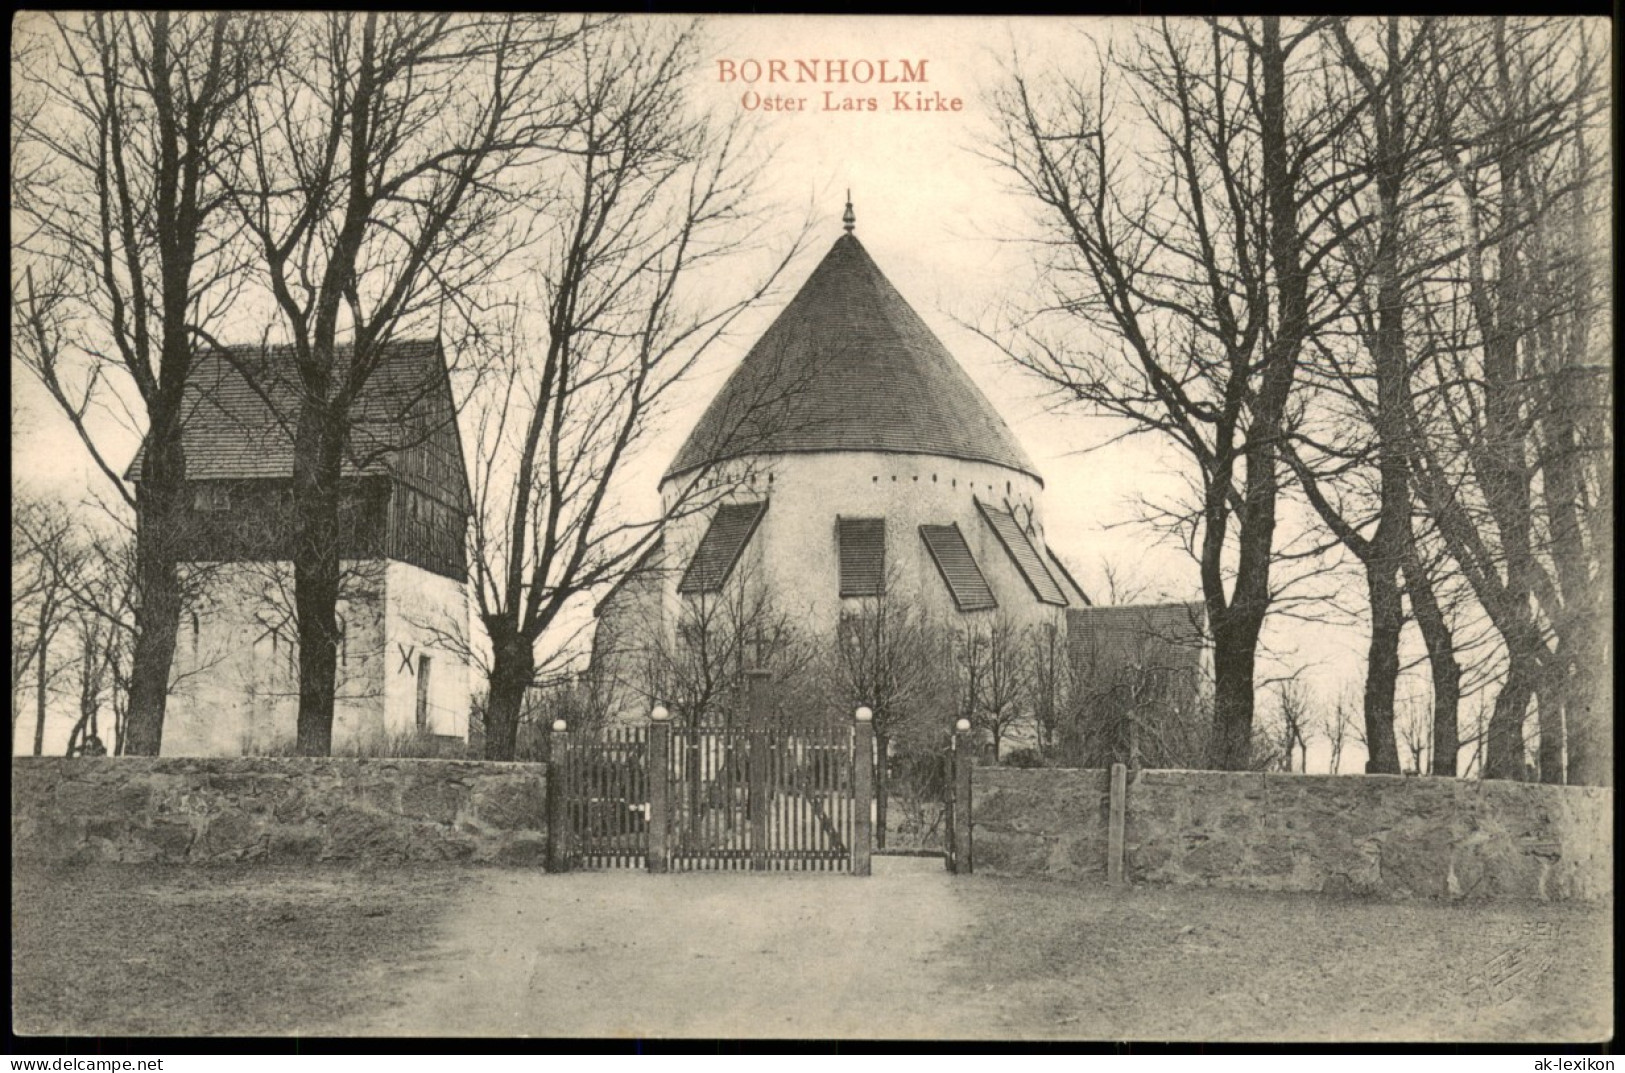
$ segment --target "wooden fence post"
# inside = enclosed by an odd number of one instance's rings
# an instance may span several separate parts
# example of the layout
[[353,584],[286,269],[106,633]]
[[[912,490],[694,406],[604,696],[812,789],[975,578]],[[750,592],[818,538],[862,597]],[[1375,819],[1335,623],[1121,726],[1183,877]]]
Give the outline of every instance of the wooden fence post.
[[1110,770],[1108,842],[1107,877],[1109,884],[1121,884],[1124,880],[1124,852],[1126,785],[1126,769],[1123,763],[1114,763]]
[[943,855],[945,870],[951,874],[957,873],[957,863],[955,857],[956,836],[955,829],[955,802],[957,759],[957,736],[950,730],[945,756],[946,766],[942,791],[943,799]]
[[567,782],[570,778],[566,722],[561,719],[553,723],[549,741],[546,794],[547,809],[546,870],[550,872],[568,871],[570,864],[570,818],[567,813],[569,798]]
[[647,774],[649,793],[647,824],[647,850],[646,867],[650,872],[663,873],[669,870],[669,844],[671,733],[669,712],[661,705],[651,711],[648,739]]
[[873,831],[871,810],[874,798],[874,738],[871,708],[859,707],[855,714],[853,780],[853,843],[851,847],[851,871],[854,876],[867,876],[871,874],[871,862]]
[[973,871],[972,845],[972,790],[973,746],[971,740],[971,726],[968,719],[959,719],[955,725],[953,756],[953,781],[954,785],[953,826],[955,873],[970,875]]
[[749,790],[750,856],[752,870],[767,870],[771,794],[770,779],[771,745],[768,728],[771,710],[770,695],[771,672],[763,669],[746,670],[748,700],[749,738],[748,770]]

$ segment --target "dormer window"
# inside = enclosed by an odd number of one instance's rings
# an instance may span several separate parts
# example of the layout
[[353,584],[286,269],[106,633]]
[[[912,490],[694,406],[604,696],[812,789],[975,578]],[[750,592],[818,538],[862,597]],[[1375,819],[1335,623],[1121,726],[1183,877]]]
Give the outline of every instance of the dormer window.
[[995,609],[998,605],[982,572],[956,523],[944,525],[921,525],[919,530],[928,550],[940,573],[958,610],[963,612]]
[[837,518],[837,535],[839,562],[839,596],[844,597],[879,596],[884,592],[885,557],[884,520],[877,518]]
[[1038,553],[1030,538],[1010,511],[992,507],[977,498],[976,505],[1019,572],[1041,603],[1063,607],[1069,604],[1060,586]]
[[766,501],[723,505],[719,508],[694,554],[678,586],[678,593],[685,595],[693,595],[720,591],[768,507]]

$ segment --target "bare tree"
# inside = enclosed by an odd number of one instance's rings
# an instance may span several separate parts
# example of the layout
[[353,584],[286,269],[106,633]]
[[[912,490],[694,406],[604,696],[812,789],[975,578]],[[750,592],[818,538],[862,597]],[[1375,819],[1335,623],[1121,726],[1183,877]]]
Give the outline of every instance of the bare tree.
[[17,725],[31,674],[35,710],[32,755],[42,755],[49,697],[59,676],[73,665],[71,660],[62,660],[58,643],[72,623],[73,601],[68,578],[81,559],[74,523],[63,505],[40,499],[24,499],[14,504],[12,516],[12,634],[11,680],[13,753],[17,744]]
[[[127,734],[131,658],[137,631],[135,599],[137,575],[136,533],[116,524],[110,531],[98,531],[83,517],[78,520],[75,544],[51,564],[68,590],[72,608],[72,626],[78,642],[77,675],[78,717],[69,737],[68,754],[94,755],[97,749],[107,752],[105,737],[110,731],[112,755],[123,755]],[[191,604],[195,588],[182,577],[180,588],[183,612]],[[102,720],[103,707],[111,708],[111,727]],[[177,679],[172,670],[170,685],[171,692]]]
[[1151,585],[1135,571],[1111,560],[1102,559],[1100,567],[1104,585],[1103,601],[1106,606],[1131,604],[1151,599]]
[[1433,739],[1431,706],[1427,703],[1410,697],[1398,704],[1398,715],[1395,721],[1396,738],[1402,753],[1402,770],[1408,774],[1423,774],[1427,769],[1427,758]]
[[[1351,128],[1349,180],[1360,188],[1334,216],[1351,237],[1334,256],[1321,261],[1318,284],[1345,294],[1347,330],[1312,341],[1315,357],[1306,362],[1306,378],[1324,392],[1321,422],[1302,422],[1294,433],[1301,447],[1286,454],[1315,510],[1336,538],[1358,559],[1365,575],[1371,632],[1363,703],[1369,772],[1399,772],[1393,725],[1404,615],[1400,575],[1415,555],[1412,522],[1410,427],[1405,410],[1413,389],[1407,311],[1418,303],[1428,261],[1437,251],[1425,237],[1441,200],[1441,138],[1451,125],[1434,86],[1439,49],[1436,20],[1392,17],[1378,22],[1329,21],[1326,50],[1349,95],[1362,95],[1369,103]],[[1406,577],[1435,662],[1435,690],[1453,723],[1457,671],[1427,575],[1414,562]]]
[[[78,715],[69,735],[67,755],[105,755],[106,749],[101,737],[101,712],[104,700],[117,685],[115,671],[119,654],[117,634],[113,627],[93,611],[81,610],[74,618],[75,632],[80,645],[77,662],[77,687]],[[115,713],[115,754],[122,735],[118,727],[119,719]]]
[[778,688],[778,701],[794,700],[815,662],[813,645],[792,616],[779,607],[755,567],[741,562],[721,589],[681,597],[674,622],[661,615],[646,616],[641,623],[641,633],[630,645],[638,657],[627,686],[643,696],[647,704],[667,706],[677,727],[692,731],[708,726],[741,727],[746,714],[746,671],[769,670]]
[[[226,312],[235,297],[239,263],[216,164],[242,152],[242,107],[257,73],[263,39],[256,15],[97,12],[25,15],[14,28],[24,45],[14,45],[13,164],[13,342],[16,353],[75,429],[94,463],[140,520],[137,622],[130,682],[129,752],[154,755],[159,751],[181,600],[177,558],[184,507],[183,396],[199,335]],[[139,497],[124,482],[97,431],[99,417],[128,415],[131,394],[146,436]]]
[[1007,615],[995,612],[978,620],[972,620],[953,630],[948,644],[956,677],[957,708],[973,727],[989,736],[994,762],[998,761],[1005,738],[1030,719],[1030,667],[1031,649],[1026,632]]
[[[100,710],[104,699],[111,710],[112,753],[120,756],[126,753],[133,659],[139,633],[139,590],[141,553],[138,549],[138,535],[129,518],[114,505],[88,500],[75,508],[61,507],[63,537],[35,544],[46,568],[65,595],[66,607],[79,656],[71,665],[77,669],[81,729],[101,732]],[[183,620],[190,618],[213,585],[220,563],[187,563],[178,571],[177,592]],[[211,674],[213,663],[194,661],[189,668],[177,660],[170,666],[165,689],[171,696],[190,679]],[[184,540],[185,526],[176,531]]]
[[638,655],[631,664],[634,680],[624,684],[644,696],[648,704],[668,707],[687,770],[683,783],[690,796],[684,812],[697,831],[702,815],[702,731],[706,728],[744,728],[747,724],[750,700],[748,670],[771,673],[770,696],[780,709],[776,722],[787,726],[808,713],[782,710],[814,692],[806,676],[818,663],[810,640],[775,602],[754,563],[740,562],[720,589],[679,597],[675,621],[661,614],[644,615],[629,648]]
[[[1485,778],[1521,778],[1526,770],[1524,728],[1531,699],[1546,689],[1537,751],[1542,779],[1562,781],[1566,747],[1578,778],[1605,782],[1609,731],[1599,703],[1603,654],[1597,609],[1611,586],[1611,434],[1599,423],[1610,381],[1593,326],[1606,303],[1595,270],[1601,252],[1575,221],[1601,202],[1602,175],[1590,163],[1605,105],[1599,53],[1585,25],[1568,35],[1558,23],[1497,18],[1453,26],[1458,46],[1441,57],[1440,69],[1453,76],[1437,90],[1462,96],[1444,163],[1458,210],[1449,217],[1453,246],[1430,281],[1432,300],[1424,304],[1424,349],[1434,389],[1411,399],[1417,489],[1444,544],[1499,633],[1506,650],[1506,675],[1489,722],[1483,764]],[[1569,695],[1583,728],[1573,743],[1566,743],[1563,719]],[[1583,668],[1569,662],[1575,652],[1587,652]]]
[[835,641],[831,679],[837,707],[844,711],[867,705],[871,710],[876,752],[875,785],[877,846],[885,849],[893,742],[909,733],[928,738],[931,734],[916,725],[928,718],[931,699],[937,694],[940,668],[935,658],[939,653],[931,631],[915,605],[900,598],[895,572],[889,571],[879,595],[856,598],[854,607],[843,609]]
[[1579,84],[1575,128],[1561,143],[1550,212],[1544,226],[1533,229],[1524,280],[1539,315],[1533,318],[1529,354],[1538,393],[1531,410],[1535,419],[1532,454],[1539,469],[1540,510],[1536,527],[1550,558],[1552,583],[1537,583],[1536,593],[1557,640],[1554,663],[1537,688],[1541,727],[1562,726],[1562,752],[1549,729],[1542,739],[1541,778],[1553,782],[1566,753],[1567,781],[1596,785],[1611,784],[1611,618],[1613,603],[1613,463],[1611,334],[1605,326],[1612,300],[1606,237],[1589,223],[1608,209],[1609,175],[1602,138],[1607,114],[1594,72],[1606,48],[1589,29],[1577,39],[1573,60]]
[[1330,747],[1329,774],[1339,774],[1344,749],[1353,736],[1353,725],[1355,718],[1356,707],[1350,691],[1342,690],[1329,710],[1325,710],[1322,730]]
[[1275,713],[1276,746],[1283,770],[1307,772],[1307,756],[1308,742],[1313,733],[1313,706],[1310,692],[1301,680],[1295,677],[1282,680],[1277,687]]
[[477,440],[472,570],[477,607],[492,649],[484,729],[487,758],[512,757],[521,697],[538,675],[538,647],[573,601],[624,576],[660,536],[666,523],[716,502],[722,491],[709,468],[690,476],[653,516],[631,516],[617,499],[626,467],[666,406],[672,390],[738,314],[771,286],[785,260],[741,294],[702,288],[703,271],[722,258],[741,256],[752,241],[750,196],[756,177],[738,124],[722,125],[691,108],[684,88],[698,58],[691,26],[647,23],[597,27],[579,36],[559,66],[570,119],[557,134],[557,155],[537,180],[533,196],[541,202],[531,275],[539,297],[535,345],[521,326],[476,407]]
[[[1082,405],[1127,420],[1133,430],[1166,436],[1189,455],[1201,500],[1190,516],[1214,644],[1216,683],[1212,764],[1225,769],[1247,767],[1252,747],[1254,669],[1261,629],[1271,604],[1283,435],[1289,427],[1289,405],[1306,342],[1340,314],[1337,296],[1310,290],[1310,273],[1348,237],[1331,219],[1358,185],[1340,181],[1343,140],[1365,100],[1350,98],[1322,76],[1319,20],[1286,26],[1278,17],[1258,20],[1208,20],[1199,26],[1165,22],[1139,40],[1129,56],[1100,55],[1095,86],[1067,82],[1052,96],[1017,72],[997,104],[1004,132],[998,157],[1040,205],[1055,233],[1051,315],[1093,329],[1082,347],[1051,342],[1032,324],[1019,345],[1004,344],[1012,357]],[[1134,110],[1132,125],[1115,120],[1119,105]]]
[[1056,622],[1044,622],[1033,633],[1033,651],[1028,665],[1031,676],[1029,688],[1034,722],[1040,751],[1046,753],[1054,749],[1070,706],[1073,687],[1071,667],[1064,633]]
[[338,636],[334,610],[340,588],[339,520],[345,464],[360,447],[352,436],[359,408],[394,339],[413,331],[443,334],[447,323],[468,325],[505,259],[526,240],[514,207],[524,177],[542,159],[558,118],[548,61],[571,40],[574,26],[548,15],[336,14],[280,16],[274,22],[275,59],[267,83],[255,90],[244,149],[232,162],[233,199],[291,351],[298,412],[287,418],[293,443],[294,564],[299,644],[298,750],[324,756],[331,748]]
[[1472,747],[1466,762],[1461,769],[1463,777],[1484,777],[1484,764],[1485,749],[1489,734],[1489,725],[1492,714],[1493,705],[1488,705],[1482,700],[1475,706],[1471,727],[1473,732],[1463,739],[1463,745]]
[[1451,624],[1431,567],[1422,550],[1413,520],[1413,530],[1404,548],[1403,571],[1405,590],[1427,648],[1433,692],[1433,732],[1431,773],[1437,776],[1456,776],[1461,739],[1459,720],[1463,673],[1457,636]]
[[[514,759],[537,762],[549,760],[553,724],[562,718],[572,733],[593,735],[612,722],[617,712],[618,691],[611,677],[595,665],[579,673],[561,673],[548,677],[527,692],[522,709]],[[483,756],[483,743],[476,734],[471,734],[469,757]]]
[[1124,616],[1102,628],[1085,630],[1081,621],[1068,625],[1075,633],[1068,642],[1080,661],[1073,671],[1062,751],[1070,761],[1089,768],[1121,762],[1135,768],[1187,768],[1201,765],[1207,756],[1212,725],[1208,701],[1210,687],[1199,654],[1204,637],[1199,616],[1154,620],[1150,607],[1123,608]]

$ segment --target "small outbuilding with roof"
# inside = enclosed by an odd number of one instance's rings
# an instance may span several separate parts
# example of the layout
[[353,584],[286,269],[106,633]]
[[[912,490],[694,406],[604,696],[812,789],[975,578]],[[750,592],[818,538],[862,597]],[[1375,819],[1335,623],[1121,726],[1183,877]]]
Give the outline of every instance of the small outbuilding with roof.
[[[466,541],[470,497],[443,349],[436,340],[406,340],[387,345],[351,414],[343,467],[340,507],[341,586],[337,612],[339,664],[333,740],[335,749],[384,747],[389,738],[419,735],[466,739],[471,697],[467,660]],[[291,347],[236,346],[199,352],[184,388],[182,437],[187,488],[174,549],[187,579],[187,601],[177,640],[161,749],[164,755],[230,755],[276,751],[294,740],[298,699],[298,647],[293,605],[292,547],[298,531],[292,512],[293,440],[300,390]],[[148,538],[140,525],[144,446],[126,473],[137,489],[138,540]],[[336,363],[350,361],[349,349],[339,348]]]

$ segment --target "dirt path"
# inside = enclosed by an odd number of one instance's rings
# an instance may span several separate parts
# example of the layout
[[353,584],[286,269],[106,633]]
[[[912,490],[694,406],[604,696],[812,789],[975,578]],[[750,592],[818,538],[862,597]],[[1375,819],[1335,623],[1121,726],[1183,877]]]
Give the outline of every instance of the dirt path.
[[1611,937],[1606,909],[1563,905],[1357,902],[1306,895],[1102,886],[946,875],[937,860],[882,858],[872,879],[816,874],[486,873],[442,922],[441,941],[405,973],[369,981],[369,993],[396,999],[344,1020],[342,1034],[512,1036],[1336,1040],[1595,1040],[1611,1034]]
[[358,1034],[483,1036],[884,1037],[898,1038],[976,1035],[942,1000],[949,988],[943,951],[969,923],[938,860],[887,859],[867,881],[837,874],[713,874],[577,873],[560,876],[496,873],[465,901],[399,1002],[387,1012],[351,1022],[344,1030]]
[[13,1028],[38,1035],[365,1035],[928,1038],[1294,1041],[1596,1041],[1613,1036],[1613,920],[1610,905],[1369,901],[1313,895],[1091,884],[943,874],[939,860],[877,859],[877,875],[580,873],[554,876],[524,871],[420,865],[390,869],[252,864],[211,868],[129,866],[13,867]]

